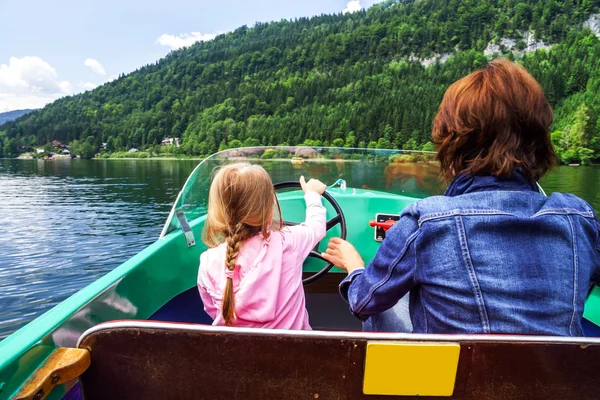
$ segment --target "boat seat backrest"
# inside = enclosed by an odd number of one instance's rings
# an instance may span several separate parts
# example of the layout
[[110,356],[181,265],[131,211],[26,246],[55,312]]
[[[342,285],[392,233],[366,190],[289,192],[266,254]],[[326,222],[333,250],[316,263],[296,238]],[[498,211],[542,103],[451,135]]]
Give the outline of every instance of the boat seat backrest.
[[[81,338],[78,346],[91,351],[91,366],[81,377],[82,391],[86,400],[107,399],[358,399],[364,398],[409,399],[418,397],[371,396],[363,395],[367,349],[373,343],[423,344],[427,345],[454,344],[459,346],[452,394],[451,399],[596,399],[598,392],[596,375],[600,364],[600,341],[596,339],[513,336],[488,336],[385,334],[354,332],[290,331],[232,328],[146,321],[118,321],[102,324],[86,332]],[[393,359],[378,367],[382,371],[394,371],[414,361],[415,368],[434,369],[436,358],[419,367],[421,360]],[[435,385],[436,376],[423,377]],[[394,375],[399,381],[404,377]]]

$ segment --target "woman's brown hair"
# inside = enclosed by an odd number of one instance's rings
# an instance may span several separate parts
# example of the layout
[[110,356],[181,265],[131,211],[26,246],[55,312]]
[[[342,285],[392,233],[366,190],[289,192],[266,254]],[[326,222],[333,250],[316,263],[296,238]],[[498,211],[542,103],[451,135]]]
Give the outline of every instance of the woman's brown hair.
[[[261,166],[244,163],[238,163],[225,166],[219,169],[214,178],[210,188],[208,204],[208,212],[203,231],[203,241],[210,247],[214,247],[224,242],[227,243],[225,266],[229,271],[235,271],[236,261],[244,241],[260,233],[266,239],[270,236],[271,228],[282,228],[280,207],[269,175]],[[235,305],[232,277],[228,277],[222,300],[222,314],[227,326],[233,325]],[[276,207],[278,214],[274,216]]]
[[449,182],[461,172],[471,176],[479,175],[510,176],[518,169],[530,183],[534,183],[546,173],[556,162],[556,155],[550,140],[549,128],[553,120],[553,112],[539,84],[524,68],[506,59],[498,59],[490,62],[486,67],[476,71],[452,84],[446,92],[433,123],[432,141],[438,146],[437,158],[440,162],[443,179]]

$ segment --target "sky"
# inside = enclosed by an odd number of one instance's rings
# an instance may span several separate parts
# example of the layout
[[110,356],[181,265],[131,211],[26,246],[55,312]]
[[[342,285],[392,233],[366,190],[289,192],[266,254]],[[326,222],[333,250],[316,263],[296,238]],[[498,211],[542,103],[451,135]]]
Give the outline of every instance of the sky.
[[229,32],[243,25],[253,26],[256,21],[263,22],[324,14],[354,12],[368,7],[381,0],[307,0],[299,1],[277,0],[81,0],[0,0],[0,94],[0,112],[30,108],[39,108],[61,97],[92,89],[115,78],[121,73],[127,73],[167,55],[171,50],[190,45],[199,40],[211,40],[216,34]]

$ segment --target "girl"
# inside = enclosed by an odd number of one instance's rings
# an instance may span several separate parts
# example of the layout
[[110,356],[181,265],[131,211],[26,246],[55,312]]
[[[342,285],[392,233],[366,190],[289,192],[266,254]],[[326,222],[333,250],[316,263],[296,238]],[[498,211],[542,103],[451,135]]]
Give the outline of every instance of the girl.
[[[310,330],[302,282],[302,264],[314,246],[324,238],[326,230],[326,211],[321,202],[321,195],[327,187],[319,181],[312,179],[307,182],[301,176],[300,183],[305,195],[306,207],[306,221],[299,225],[282,229],[279,204],[269,175],[261,166],[242,163],[224,166],[217,173],[210,188],[207,219],[204,227],[203,240],[211,248],[201,255],[198,279],[198,287],[206,311],[214,320],[213,325]],[[276,223],[274,216],[275,207],[278,212]]]

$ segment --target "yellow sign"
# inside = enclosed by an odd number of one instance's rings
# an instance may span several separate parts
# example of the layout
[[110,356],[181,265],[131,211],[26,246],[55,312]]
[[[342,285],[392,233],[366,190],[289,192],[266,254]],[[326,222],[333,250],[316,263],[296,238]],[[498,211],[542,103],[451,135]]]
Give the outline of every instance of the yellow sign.
[[367,346],[363,388],[363,393],[369,395],[424,396],[452,396],[454,388],[460,351],[460,345],[456,343],[408,342],[368,342]]

